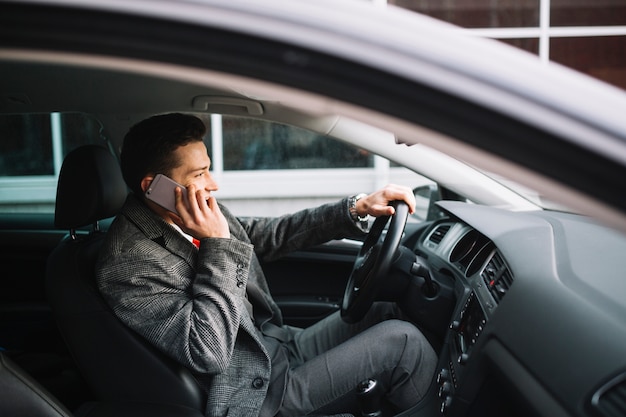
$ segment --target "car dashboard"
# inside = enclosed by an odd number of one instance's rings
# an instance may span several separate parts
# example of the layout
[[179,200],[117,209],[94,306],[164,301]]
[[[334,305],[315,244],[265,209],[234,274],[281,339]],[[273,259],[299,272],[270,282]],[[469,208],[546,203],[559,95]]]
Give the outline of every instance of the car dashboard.
[[457,302],[442,346],[436,382],[433,386],[430,405],[439,415],[460,416],[472,415],[489,416],[626,416],[626,282],[622,272],[626,270],[626,240],[624,236],[579,215],[549,211],[514,212],[470,204],[446,201],[437,203],[444,215],[424,231],[413,248],[414,252],[427,260],[436,281],[451,282]]

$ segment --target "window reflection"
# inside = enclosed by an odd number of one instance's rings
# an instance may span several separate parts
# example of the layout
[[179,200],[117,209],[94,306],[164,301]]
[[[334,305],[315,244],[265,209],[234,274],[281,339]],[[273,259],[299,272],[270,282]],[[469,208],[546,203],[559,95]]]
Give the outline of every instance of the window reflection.
[[368,153],[336,140],[301,129],[290,126],[251,119],[224,116],[222,120],[223,138],[224,170],[228,171],[237,170],[313,169],[336,168],[360,168],[373,166],[373,157]]
[[16,176],[49,175],[55,174],[52,162],[52,137],[49,114],[28,114],[24,115],[0,115],[0,122],[2,138],[0,142],[0,176]]
[[[71,150],[81,145],[88,144],[104,143],[100,122],[90,115],[79,113],[36,113],[26,114],[0,115],[0,134],[2,138],[0,142],[0,177],[27,176],[38,176],[55,175],[55,159],[59,161]],[[53,151],[56,147],[63,154],[53,157]]]

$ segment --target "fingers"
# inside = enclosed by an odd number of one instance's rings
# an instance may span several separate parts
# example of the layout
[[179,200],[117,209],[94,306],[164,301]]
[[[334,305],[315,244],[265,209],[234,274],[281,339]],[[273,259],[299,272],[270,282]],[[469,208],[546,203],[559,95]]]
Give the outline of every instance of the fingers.
[[209,198],[204,202],[209,210],[221,216],[222,216],[221,210],[218,203],[217,204],[217,199],[213,196],[209,196]]
[[368,211],[368,214],[375,217],[384,216],[388,216],[392,215],[396,212],[395,211],[394,207],[387,204],[388,202],[383,203],[385,204],[375,204],[371,205]]
[[[205,191],[198,189],[193,185],[190,185],[187,190],[188,194],[188,200],[185,204],[181,204],[179,211],[179,221],[174,220],[177,225],[187,233],[198,239],[209,237],[222,237],[226,238],[230,237],[228,223],[221,211],[215,197],[211,196],[207,196]],[[177,209],[179,208],[178,203],[179,199],[184,200],[182,194],[177,189]]]
[[175,206],[177,213],[171,213],[175,216],[179,218],[187,212],[188,212],[188,205],[183,193],[183,191],[180,187],[176,187],[174,191],[175,195]]
[[[192,218],[200,216],[207,206],[205,199],[201,190],[197,189],[194,185],[190,185],[187,189],[187,197],[186,202],[182,191],[178,188],[176,189],[177,207],[179,210],[180,217],[184,219]],[[183,204],[180,210],[178,205],[179,197]]]
[[388,216],[394,214],[395,210],[389,203],[396,200],[403,201],[408,205],[410,214],[414,212],[416,203],[414,194],[409,187],[392,184],[390,184],[382,189],[369,195],[365,205],[367,213],[375,217],[386,215]]
[[389,203],[396,200],[403,201],[408,205],[410,214],[414,212],[416,203],[414,193],[409,187],[391,184],[390,183],[383,191]]

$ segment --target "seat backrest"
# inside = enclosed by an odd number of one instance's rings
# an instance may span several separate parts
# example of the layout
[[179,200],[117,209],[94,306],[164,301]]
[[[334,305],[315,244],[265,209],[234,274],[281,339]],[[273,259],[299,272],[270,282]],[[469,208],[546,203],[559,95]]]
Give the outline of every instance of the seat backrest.
[[75,233],[77,229],[116,215],[122,206],[127,194],[127,188],[123,180],[117,159],[106,148],[95,145],[87,145],[70,152],[65,158],[59,177],[55,214],[55,226],[70,229],[70,236],[59,244],[48,259],[46,283],[48,297],[60,331],[78,367],[99,401],[116,402],[141,402],[178,405],[204,411],[205,395],[188,369],[159,352],[121,322],[107,305],[97,289],[95,278],[95,265],[100,247],[105,234],[96,227],[88,234]]
[[70,417],[73,415],[66,408],[43,387],[23,370],[13,362],[2,352],[0,352],[0,415],[4,417],[38,416],[41,417]]

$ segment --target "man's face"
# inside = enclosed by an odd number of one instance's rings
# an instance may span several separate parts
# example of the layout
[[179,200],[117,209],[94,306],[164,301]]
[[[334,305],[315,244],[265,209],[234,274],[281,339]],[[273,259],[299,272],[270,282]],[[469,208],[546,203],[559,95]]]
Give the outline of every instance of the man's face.
[[176,149],[175,156],[183,164],[171,171],[170,176],[173,180],[186,187],[192,184],[196,186],[198,190],[205,190],[207,199],[211,192],[218,190],[218,185],[213,179],[209,171],[211,163],[206,147],[202,141],[187,144]]

